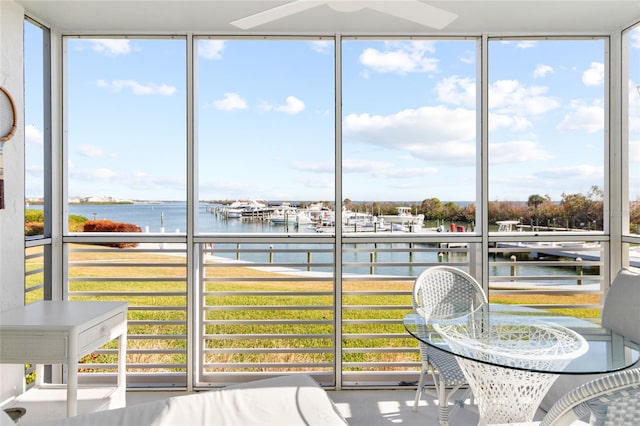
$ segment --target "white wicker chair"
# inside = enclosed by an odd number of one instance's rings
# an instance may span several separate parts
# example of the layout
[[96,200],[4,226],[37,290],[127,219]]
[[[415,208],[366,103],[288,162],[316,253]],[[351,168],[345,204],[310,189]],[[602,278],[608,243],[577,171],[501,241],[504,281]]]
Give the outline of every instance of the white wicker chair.
[[555,403],[543,419],[541,423],[542,426],[560,426],[572,424],[575,420],[584,419],[588,416],[590,425],[632,425],[637,424],[640,417],[640,367],[609,374],[575,388]]
[[617,426],[636,425],[640,416],[640,368],[633,368],[600,376],[596,379],[583,384],[573,389],[560,398],[549,410],[541,421],[502,424],[501,426],[557,426],[580,425]]
[[[628,269],[622,269],[616,276],[607,293],[602,310],[601,324],[636,342],[640,342],[640,308],[640,273],[634,272]],[[602,375],[561,375],[553,385],[543,400],[540,407],[545,411],[549,411],[555,402],[567,393],[580,385],[598,379]],[[640,367],[639,362],[632,367]]]
[[[451,319],[467,315],[484,304],[488,303],[486,295],[476,280],[468,274],[456,268],[444,266],[436,266],[426,270],[419,275],[414,283],[413,294],[413,303],[414,311],[424,316],[427,321],[431,318],[447,318]],[[454,356],[420,342],[420,349],[422,364],[422,368],[414,402],[413,410],[416,411],[420,398],[425,387],[427,374],[431,373],[435,386],[439,403],[439,419],[441,425],[447,425],[449,412],[448,407],[450,397],[462,386],[468,384]]]

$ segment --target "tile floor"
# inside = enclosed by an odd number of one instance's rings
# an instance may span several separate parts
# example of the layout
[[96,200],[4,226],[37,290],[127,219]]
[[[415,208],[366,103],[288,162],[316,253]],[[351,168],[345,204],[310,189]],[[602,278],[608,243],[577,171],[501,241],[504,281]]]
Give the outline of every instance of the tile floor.
[[[398,390],[357,390],[327,391],[330,397],[351,426],[375,426],[380,425],[425,426],[438,424],[438,406],[434,397],[428,394],[424,396],[416,413],[412,410],[415,391],[410,389]],[[53,387],[45,389],[31,389],[17,400],[7,404],[3,407],[20,406],[27,409],[26,415],[20,420],[19,425],[36,425],[45,420],[64,417],[66,412],[66,390],[62,387]],[[82,387],[79,393],[78,412],[83,413],[106,409],[122,396],[107,387]],[[126,391],[126,404],[131,405],[186,394],[186,392],[172,391],[146,391]],[[455,408],[450,418],[450,426],[469,426],[477,424],[478,416],[474,406],[466,405],[462,408]]]

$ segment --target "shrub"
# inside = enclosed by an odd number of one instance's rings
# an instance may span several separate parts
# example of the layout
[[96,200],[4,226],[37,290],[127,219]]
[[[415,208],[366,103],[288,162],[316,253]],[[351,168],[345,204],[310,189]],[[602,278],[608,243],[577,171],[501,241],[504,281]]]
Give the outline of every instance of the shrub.
[[44,213],[42,210],[28,209],[29,210],[25,210],[25,221],[26,223],[35,222],[44,222]]
[[[138,225],[116,222],[108,220],[92,220],[84,222],[83,232],[142,232],[141,228]],[[113,242],[115,243],[105,243],[101,245],[120,248],[137,247],[138,243]]]
[[[44,214],[43,210],[27,209],[25,212],[25,236],[35,236],[44,234]],[[84,223],[88,221],[86,217],[78,215],[69,215],[68,219],[69,229],[70,232],[82,232]]]
[[72,232],[82,232],[83,230],[84,224],[89,220],[86,217],[78,215],[69,215],[68,219],[69,227],[69,231]]
[[44,233],[44,225],[42,221],[34,221],[32,222],[26,222],[25,225],[25,236],[32,236],[43,235]]

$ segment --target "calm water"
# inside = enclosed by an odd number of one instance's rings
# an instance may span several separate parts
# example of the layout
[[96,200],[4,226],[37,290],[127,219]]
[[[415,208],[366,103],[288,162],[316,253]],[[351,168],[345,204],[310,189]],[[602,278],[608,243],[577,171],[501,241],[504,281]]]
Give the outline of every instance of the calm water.
[[[186,232],[186,208],[184,203],[164,203],[162,204],[127,204],[69,205],[70,214],[80,215],[92,220],[108,219],[117,222],[129,223],[137,225],[145,232],[161,232],[163,227],[165,232]],[[274,232],[281,232],[282,228],[274,227],[264,223],[252,223],[237,221],[227,221],[217,220],[215,216],[207,211],[207,205],[201,204],[199,208],[199,227],[201,232],[269,232],[272,228]]]
[[[184,203],[163,203],[161,204],[110,204],[88,205],[69,205],[69,213],[86,217],[91,220],[104,219],[137,225],[145,232],[159,233],[163,230],[167,233],[186,232],[186,208]],[[201,233],[255,233],[284,232],[284,227],[280,225],[272,225],[266,221],[245,221],[238,219],[225,220],[207,210],[207,204],[200,204],[199,209],[198,226]],[[558,268],[518,266],[518,275],[575,275],[575,268]],[[376,267],[374,274],[387,275],[415,276],[421,272],[422,267]],[[367,245],[361,244],[357,246],[364,251],[344,253],[344,262],[369,262],[370,256]],[[275,262],[294,262],[305,263],[306,253],[275,253],[274,258]],[[376,261],[381,262],[408,262],[408,252],[399,253],[378,253]],[[436,252],[424,253],[415,252],[413,256],[413,262],[437,262]],[[247,261],[268,262],[268,253],[251,254],[242,252],[242,259]],[[313,253],[313,263],[332,262],[331,254]],[[344,273],[370,273],[369,267],[345,267]],[[509,267],[493,267],[489,274],[493,275],[509,275]],[[301,245],[291,244],[277,245],[278,249],[300,250]],[[291,228],[290,232],[316,233],[305,226],[297,230]],[[409,249],[408,243],[395,243],[392,247]],[[391,244],[376,244],[377,248],[389,248]],[[31,206],[30,209],[41,209],[43,206]],[[255,245],[254,248],[264,248],[264,245]],[[248,243],[242,248],[253,248]],[[235,245],[228,245],[224,248],[235,248]],[[569,284],[564,281],[558,281],[557,284]],[[326,268],[313,268],[317,270],[329,270]],[[464,256],[459,261],[465,261]],[[215,246],[222,248],[222,244]],[[455,260],[452,256],[448,260]]]

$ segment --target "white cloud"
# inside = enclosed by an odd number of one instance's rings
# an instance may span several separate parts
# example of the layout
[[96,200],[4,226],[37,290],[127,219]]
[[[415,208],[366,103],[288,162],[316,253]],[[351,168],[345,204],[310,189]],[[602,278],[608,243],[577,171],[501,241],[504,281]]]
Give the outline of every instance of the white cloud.
[[162,189],[169,190],[171,189],[184,190],[185,184],[184,180],[181,178],[172,177],[161,175],[152,175],[145,172],[131,172],[124,176],[126,184],[133,190],[144,191]]
[[402,167],[392,162],[369,160],[344,160],[342,169],[344,174],[365,174],[376,178],[395,179],[414,179],[421,176],[432,175],[438,172],[438,169],[434,167]]
[[505,164],[520,163],[534,161],[545,161],[554,157],[547,152],[543,146],[532,141],[521,140],[523,141],[511,141],[503,143],[493,143],[489,144],[489,164]]
[[108,154],[100,147],[93,145],[87,144],[83,144],[78,147],[78,152],[83,156],[91,158],[104,157],[108,156],[113,157],[113,154]]
[[522,116],[517,116],[505,114],[498,114],[489,112],[489,130],[494,130],[498,128],[503,127],[509,128],[516,131],[522,131],[532,127],[533,123],[527,118]]
[[427,175],[432,175],[437,173],[438,169],[434,167],[423,167],[407,168],[394,165],[393,167],[385,169],[374,169],[372,172],[373,175],[379,177],[397,179],[415,179],[419,177],[423,177]]
[[526,87],[516,80],[501,80],[492,84],[489,89],[489,108],[494,112],[509,115],[523,116],[534,115],[540,115],[558,107],[560,105],[558,101],[552,97],[546,95],[548,88],[543,86],[534,86]]
[[322,163],[300,162],[293,162],[292,167],[293,169],[302,171],[320,173],[333,173],[335,169],[333,163]]
[[308,179],[303,182],[304,187],[309,188],[325,188],[325,189],[334,187],[334,181],[332,178],[324,177],[319,177],[321,178]]
[[115,171],[107,168],[96,168],[94,169],[85,170],[79,171],[74,171],[72,174],[74,178],[81,180],[85,182],[93,180],[113,180],[119,176]]
[[247,105],[246,101],[236,93],[225,93],[224,98],[213,102],[213,106],[217,109],[227,111],[242,109],[246,109]]
[[[39,178],[44,176],[44,168],[41,166],[37,165],[25,165],[25,173],[29,175],[30,176],[37,177]],[[37,186],[39,193],[43,193],[42,192],[41,184]],[[33,184],[35,189],[36,182],[31,182],[31,186]]]
[[459,59],[462,63],[469,64],[474,64],[476,61],[476,52],[474,51],[465,51],[459,58]]
[[436,91],[438,98],[438,100],[456,105],[465,106],[471,108],[475,108],[476,100],[476,89],[475,80],[471,78],[461,78],[457,76],[450,76],[440,81],[436,86]]
[[215,60],[222,59],[222,53],[226,43],[222,40],[199,40],[197,47],[198,55],[203,58],[211,60]]
[[604,78],[604,64],[595,62],[592,62],[589,68],[583,72],[582,79],[583,83],[588,86],[598,86],[603,84]]
[[[159,191],[156,195],[161,194],[166,194],[172,190],[179,190],[184,191],[185,183],[183,178],[160,175],[155,175],[144,172],[134,171],[119,172],[108,168],[85,169],[79,170],[70,168],[69,176],[77,183],[74,185],[75,191],[82,192],[92,195],[97,195],[101,193],[108,195],[112,195],[113,185],[117,186],[119,191],[123,194],[127,193],[132,195],[125,195],[134,198],[139,197],[145,199],[152,199],[151,191]],[[110,186],[102,186],[103,182]]]
[[514,44],[515,42],[516,47],[523,49],[533,48],[538,43],[534,40],[521,40],[517,41],[509,40],[503,40],[499,42],[502,44]]
[[25,143],[29,145],[43,146],[44,142],[44,138],[43,133],[34,125],[32,124],[25,127]]
[[553,73],[554,70],[552,66],[547,65],[543,64],[538,64],[535,69],[533,73],[533,77],[536,78],[542,78],[547,76],[548,74]]
[[288,96],[286,99],[286,104],[275,107],[275,110],[283,112],[290,114],[296,114],[304,110],[305,108],[304,102],[297,98],[293,96]]
[[109,56],[115,56],[123,54],[127,54],[131,52],[130,40],[120,39],[98,39],[94,40],[91,40],[91,49],[95,52],[108,55]]
[[380,51],[373,48],[368,48],[363,51],[359,58],[361,63],[365,66],[379,73],[394,73],[403,74],[417,72],[432,72],[437,70],[439,61],[436,57],[427,57],[426,54],[434,51],[433,42],[421,41],[413,41],[411,42],[393,42],[385,43],[385,51]]
[[344,160],[343,162],[342,169],[343,173],[370,173],[374,170],[380,170],[390,168],[396,166],[391,162],[386,162],[371,160]]
[[533,40],[524,40],[516,43],[516,46],[519,48],[526,49],[535,47],[535,46],[537,42]]
[[306,188],[313,188],[332,189],[334,188],[333,179],[326,177],[316,176],[310,179],[306,179],[301,183]]
[[558,130],[567,131],[585,131],[589,133],[593,133],[604,129],[604,110],[602,106],[598,105],[584,105],[574,101],[572,104],[573,111],[570,113],[565,115],[561,121],[557,126]]
[[582,165],[575,165],[577,166],[560,167],[543,171],[536,173],[537,177],[554,179],[559,180],[574,180],[578,179],[592,182],[602,180],[604,173],[604,166]]
[[343,124],[345,143],[352,143],[357,142],[406,152],[417,158],[432,162],[446,161],[472,163],[475,159],[475,110],[460,108],[452,109],[444,106],[436,106],[405,110],[389,115],[351,114],[345,117]]
[[637,140],[633,141],[629,141],[629,161],[632,163],[640,164],[640,140]]
[[316,52],[325,54],[334,52],[333,51],[333,47],[334,45],[333,41],[327,40],[316,40],[311,42],[311,46],[312,50]]
[[640,94],[638,90],[639,84],[629,79],[628,88],[629,97],[628,95],[629,104],[629,129],[633,131],[640,131]]
[[103,80],[98,80],[97,83],[98,87],[104,87],[109,88],[116,92],[120,92],[125,88],[131,89],[132,93],[136,95],[156,95],[169,96],[174,94],[177,89],[173,86],[162,84],[147,83],[146,85],[139,83],[133,80],[114,80],[110,82]]
[[640,30],[636,28],[636,29],[631,32],[630,35],[630,46],[633,48],[640,48]]
[[251,185],[233,180],[225,181],[210,182],[203,186],[210,189],[221,190],[230,195],[230,197],[236,197],[240,193],[245,192],[252,188]]

